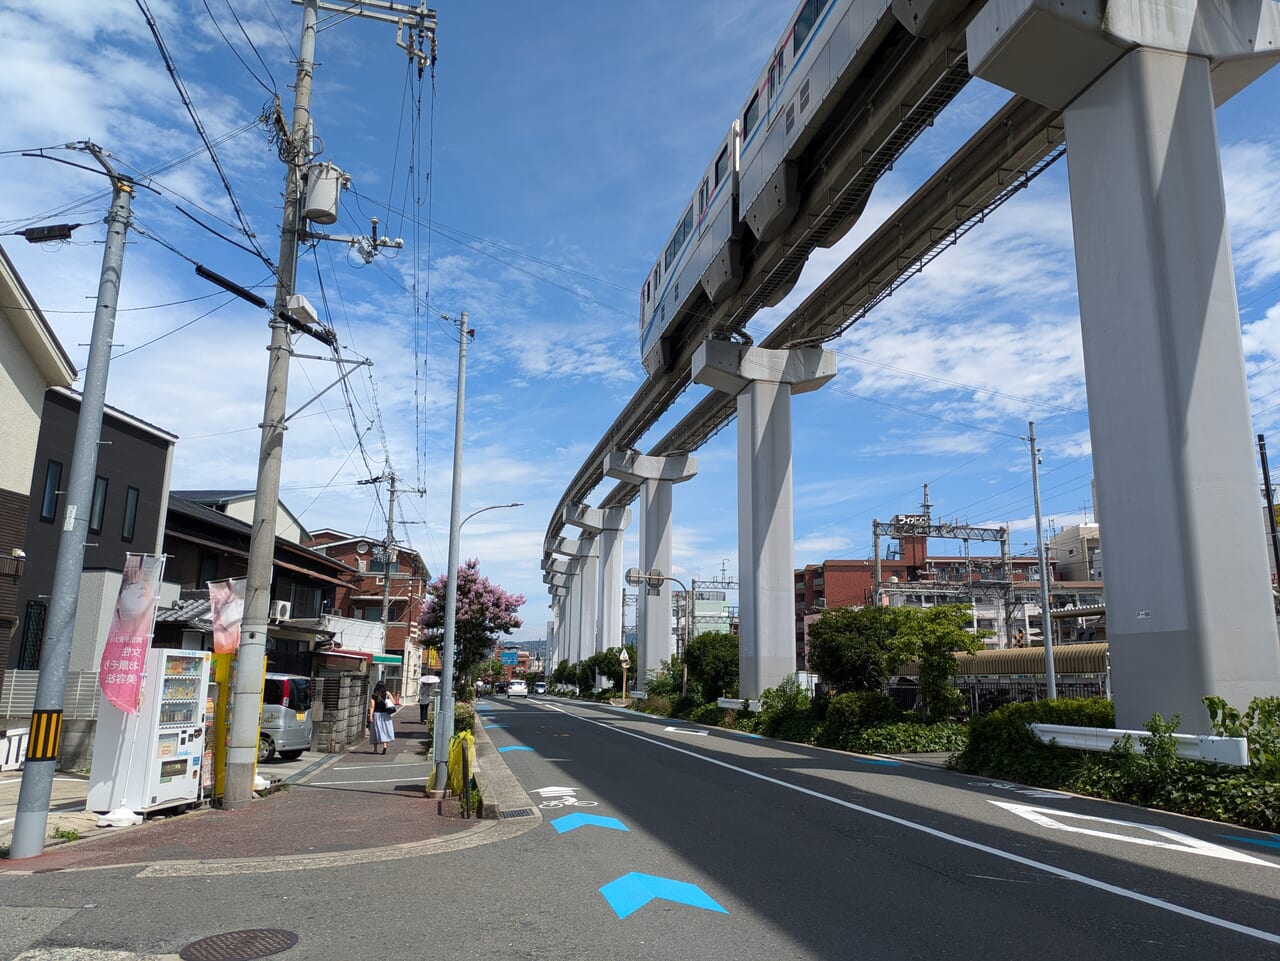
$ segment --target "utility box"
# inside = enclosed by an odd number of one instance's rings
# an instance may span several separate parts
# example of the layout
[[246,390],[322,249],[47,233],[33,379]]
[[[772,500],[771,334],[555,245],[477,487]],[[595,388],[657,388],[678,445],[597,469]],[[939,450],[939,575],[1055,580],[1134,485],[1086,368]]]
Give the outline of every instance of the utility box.
[[349,185],[350,179],[348,175],[330,162],[314,164],[307,168],[303,210],[303,217],[316,224],[331,225],[337,221],[340,191]]

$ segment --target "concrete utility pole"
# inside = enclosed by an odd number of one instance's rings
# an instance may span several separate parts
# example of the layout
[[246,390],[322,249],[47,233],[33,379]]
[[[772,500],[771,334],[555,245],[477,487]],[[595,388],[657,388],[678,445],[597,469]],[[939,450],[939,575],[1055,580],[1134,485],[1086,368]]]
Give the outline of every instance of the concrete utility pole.
[[59,752],[63,706],[90,515],[125,244],[131,213],[132,181],[115,173],[98,146],[85,144],[113,181],[113,200],[106,220],[107,231],[94,320],[74,444],[46,628],[41,650],[31,729],[15,818],[9,858],[18,859],[37,856],[43,852],[54,773]]
[[303,7],[292,124],[284,139],[282,157],[287,165],[276,290],[271,321],[271,335],[256,490],[246,582],[245,610],[236,670],[224,805],[228,810],[245,806],[252,798],[269,615],[289,369],[292,352],[290,333],[289,299],[295,290],[297,251],[303,230],[301,193],[306,165],[311,161],[312,125],[311,95],[319,8],[394,24],[403,32],[405,24],[430,37],[430,54],[415,43],[406,49],[421,65],[434,57],[435,10],[378,0],[339,4],[320,0],[294,0]]
[[455,648],[457,583],[457,569],[459,560],[461,480],[462,469],[466,358],[468,340],[473,334],[468,328],[468,313],[463,311],[459,323],[459,347],[450,520],[445,606],[445,624],[442,655],[440,703],[434,730],[433,755],[435,762],[435,789],[444,791],[447,783],[447,758],[450,740],[454,732],[454,698],[453,693]]
[[293,121],[281,153],[287,163],[276,291],[270,327],[271,337],[256,489],[246,581],[245,608],[232,697],[233,709],[223,806],[231,810],[246,805],[252,797],[269,614],[289,370],[292,348],[286,316],[288,298],[294,291],[299,233],[302,226],[300,213],[303,170],[310,157],[312,82],[319,1],[305,0],[296,77]]
[[1040,585],[1040,599],[1042,611],[1042,625],[1044,640],[1046,685],[1048,697],[1053,700],[1057,698],[1056,677],[1053,656],[1053,643],[1047,556],[1043,536],[1043,532],[1038,471],[1040,451],[1037,447],[1033,421],[1029,423],[1029,445],[1031,454],[1033,489]]

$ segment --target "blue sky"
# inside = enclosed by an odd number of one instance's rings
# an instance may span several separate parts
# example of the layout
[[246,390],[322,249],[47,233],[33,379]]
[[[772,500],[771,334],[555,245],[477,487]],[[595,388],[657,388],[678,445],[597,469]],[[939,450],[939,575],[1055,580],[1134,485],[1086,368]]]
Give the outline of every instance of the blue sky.
[[[568,480],[644,378],[637,351],[638,288],[784,26],[793,4],[771,0],[607,2],[471,0],[439,5],[439,63],[416,116],[414,76],[390,26],[368,21],[326,22],[319,36],[313,114],[322,154],[353,176],[333,233],[365,233],[376,215],[381,233],[405,238],[405,249],[364,266],[339,245],[323,244],[301,257],[297,286],[336,328],[345,353],[375,362],[352,379],[351,406],[334,390],[292,423],[286,437],[281,499],[308,525],[382,537],[386,497],[356,483],[392,464],[404,485],[428,492],[398,499],[399,534],[439,573],[446,565],[457,341],[439,315],[468,311],[477,335],[469,352],[462,512],[519,500],[524,508],[484,513],[465,526],[462,549],[493,580],[528,597],[519,638],[541,637],[549,611],[539,563],[549,518]],[[196,226],[176,208],[233,221],[231,208],[134,0],[67,0],[43,5],[0,0],[0,94],[8,107],[0,141],[0,232],[51,222],[87,222],[70,244],[45,248],[0,238],[73,359],[84,365],[107,201],[103,178],[16,152],[91,138],[131,175],[152,174],[160,194],[140,190],[125,266],[108,402],[179,435],[173,488],[253,487],[265,376],[266,315],[210,287],[167,245],[248,287],[267,283],[263,263]],[[1012,527],[1015,553],[1035,547],[1026,424],[1034,418],[1043,452],[1044,513],[1058,528],[1092,517],[1089,442],[1064,165],[1060,163],[836,342],[838,378],[793,402],[796,565],[870,556],[872,519],[916,510],[925,481],[937,516]],[[183,0],[150,8],[253,231],[275,260],[283,169],[257,118],[276,90],[290,115],[300,8],[282,0]],[[1218,111],[1256,432],[1271,432],[1280,415],[1280,73],[1274,70]],[[814,255],[795,292],[748,327],[759,340],[1007,97],[976,80],[877,187],[865,215],[841,244]],[[732,427],[698,452],[699,476],[675,489],[674,575],[685,581],[736,572],[736,452]],[[333,379],[331,364],[294,362],[288,409],[295,410]],[[706,389],[694,386],[640,446],[649,447]],[[626,565],[637,563],[636,537],[627,536]],[[54,154],[92,165],[87,155]]]

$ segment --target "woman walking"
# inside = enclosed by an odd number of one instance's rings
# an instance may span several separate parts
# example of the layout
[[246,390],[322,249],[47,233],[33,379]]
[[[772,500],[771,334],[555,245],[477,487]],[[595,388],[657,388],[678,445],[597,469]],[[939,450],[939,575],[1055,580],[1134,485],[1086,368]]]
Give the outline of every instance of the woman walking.
[[388,743],[395,739],[392,717],[396,709],[394,699],[388,691],[384,682],[380,680],[375,686],[371,696],[369,708],[369,720],[371,731],[371,742],[373,753],[386,755]]

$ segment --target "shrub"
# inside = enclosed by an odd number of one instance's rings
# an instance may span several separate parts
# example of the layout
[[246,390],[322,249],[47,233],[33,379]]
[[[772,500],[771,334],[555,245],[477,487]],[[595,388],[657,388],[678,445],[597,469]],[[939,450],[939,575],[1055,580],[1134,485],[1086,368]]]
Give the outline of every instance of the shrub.
[[654,694],[650,691],[645,698],[632,701],[632,707],[644,713],[664,717],[671,717],[672,699],[664,694]]
[[897,754],[935,752],[950,752],[962,750],[967,742],[967,728],[962,724],[951,722],[926,724],[915,721],[883,723],[851,732],[841,747],[845,750],[861,753]]
[[701,704],[689,710],[686,716],[691,721],[704,724],[727,727],[732,727],[731,723],[726,723],[726,716],[735,713],[722,708],[717,704],[713,702]]
[[768,737],[776,737],[806,743],[816,721],[810,712],[810,700],[808,694],[801,688],[795,674],[785,676],[777,687],[765,690],[761,696],[761,709],[755,728],[756,732]]
[[685,654],[690,679],[707,697],[735,696],[739,679],[739,637],[730,634],[715,632],[703,632],[688,643]]
[[830,747],[844,749],[848,739],[867,727],[877,724],[902,719],[902,713],[888,696],[878,691],[861,691],[841,694],[831,697],[827,705],[821,735],[817,743]]
[[1214,733],[1219,736],[1248,738],[1250,763],[1274,780],[1280,780],[1280,697],[1254,697],[1243,714],[1220,697],[1212,696],[1202,699],[1209,712]]
[[968,741],[962,752],[953,762],[962,771],[1038,785],[1061,783],[1081,763],[1075,752],[1062,752],[1040,741],[1028,727],[1030,723],[1053,723],[1077,726],[1110,728],[1114,726],[1114,708],[1103,698],[1046,700],[1005,705],[990,714],[972,718],[968,725]]

